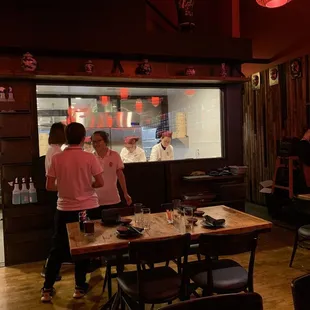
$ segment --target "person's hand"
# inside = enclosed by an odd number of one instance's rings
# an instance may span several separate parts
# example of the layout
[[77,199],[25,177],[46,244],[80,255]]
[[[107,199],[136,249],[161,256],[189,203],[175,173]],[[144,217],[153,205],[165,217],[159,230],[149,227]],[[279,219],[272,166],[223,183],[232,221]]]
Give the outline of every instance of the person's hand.
[[132,200],[131,196],[130,196],[127,194],[125,194],[124,197],[128,206],[130,206],[132,204]]

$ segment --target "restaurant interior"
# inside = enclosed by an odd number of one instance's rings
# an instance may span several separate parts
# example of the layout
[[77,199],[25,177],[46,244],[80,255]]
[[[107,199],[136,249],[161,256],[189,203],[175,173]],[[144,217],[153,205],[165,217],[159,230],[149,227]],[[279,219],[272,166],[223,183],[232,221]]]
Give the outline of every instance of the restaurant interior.
[[[310,3],[306,0],[136,0],[134,5],[129,1],[89,1],[87,5],[69,0],[65,3],[5,3],[0,24],[4,30],[0,43],[0,278],[0,309],[139,309],[302,310],[309,309],[310,265],[310,50],[308,32]],[[71,177],[86,166],[74,159],[76,166],[66,165],[64,175],[70,171],[69,182],[61,189],[52,192],[48,182],[64,184],[52,177],[47,157],[56,165],[49,153],[56,144],[59,154],[68,154],[72,146],[66,141],[51,143],[51,134],[55,123],[62,127],[82,123],[86,133],[78,150],[102,166],[104,183],[99,186],[96,174],[89,175],[93,183],[88,185],[101,206],[97,217],[88,209],[61,210],[64,189],[69,189],[81,181]],[[79,286],[77,274],[82,265],[86,274],[85,287]],[[120,201],[112,204],[100,202],[112,196],[112,190]],[[74,213],[74,218],[62,223],[59,217]],[[69,198],[81,205],[81,196]],[[115,166],[112,156],[120,160]],[[68,20],[83,21],[69,24]]]

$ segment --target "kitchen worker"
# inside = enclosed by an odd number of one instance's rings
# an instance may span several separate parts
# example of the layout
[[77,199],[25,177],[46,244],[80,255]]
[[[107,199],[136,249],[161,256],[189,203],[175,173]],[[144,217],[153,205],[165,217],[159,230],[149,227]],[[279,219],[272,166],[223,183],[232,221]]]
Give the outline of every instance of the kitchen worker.
[[124,139],[124,147],[121,151],[120,155],[123,162],[124,163],[145,162],[146,162],[146,156],[144,150],[138,146],[137,145],[137,141],[139,141],[139,137],[133,136],[129,136]]
[[153,146],[150,157],[150,161],[162,161],[173,160],[174,158],[174,153],[173,148],[171,145],[172,133],[168,131],[166,131],[161,134],[161,138],[159,143]]
[[94,149],[96,149],[94,153],[98,159],[104,171],[103,175],[105,183],[103,187],[96,189],[96,192],[98,196],[100,208],[98,208],[98,214],[96,214],[96,218],[101,218],[101,213],[102,209],[117,207],[122,207],[121,201],[117,186],[117,181],[119,181],[121,189],[122,189],[127,205],[132,205],[132,200],[128,193],[127,188],[125,177],[124,172],[123,174],[124,165],[119,154],[115,151],[108,148],[109,140],[109,135],[104,131],[95,131],[91,137],[91,141]]

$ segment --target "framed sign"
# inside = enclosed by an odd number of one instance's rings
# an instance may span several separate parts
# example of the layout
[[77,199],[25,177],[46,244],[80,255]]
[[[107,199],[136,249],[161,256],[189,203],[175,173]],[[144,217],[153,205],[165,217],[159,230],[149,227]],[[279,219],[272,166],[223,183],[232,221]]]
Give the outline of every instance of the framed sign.
[[301,78],[302,76],[302,65],[301,58],[296,58],[290,62],[290,68],[291,78],[294,79]]
[[269,69],[269,85],[272,86],[279,84],[279,73],[278,66],[276,66],[274,67]]
[[260,72],[255,73],[253,74],[251,79],[252,87],[253,90],[257,90],[260,89],[260,83],[261,85],[260,76]]

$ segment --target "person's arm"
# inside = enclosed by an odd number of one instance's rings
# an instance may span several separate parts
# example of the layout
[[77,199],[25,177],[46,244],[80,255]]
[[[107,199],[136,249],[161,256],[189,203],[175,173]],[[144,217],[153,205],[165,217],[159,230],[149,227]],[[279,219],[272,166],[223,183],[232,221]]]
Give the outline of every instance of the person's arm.
[[147,161],[145,153],[146,152],[142,149],[141,148],[140,160],[138,161],[142,162],[146,162]]
[[158,161],[159,159],[157,148],[157,145],[159,144],[155,145],[154,145],[152,149],[150,157],[150,161]]
[[56,157],[52,157],[50,165],[46,174],[46,190],[49,191],[57,191],[56,179],[55,158]]
[[99,161],[96,157],[96,156],[92,154],[91,173],[95,180],[92,184],[92,187],[95,188],[99,188],[104,186],[103,169]]
[[56,178],[54,177],[50,177],[52,176],[47,175],[46,180],[46,190],[49,191],[57,191]]
[[128,206],[129,206],[132,204],[132,200],[129,194],[128,194],[126,182],[125,176],[123,172],[124,166],[124,165],[119,155],[116,153],[118,157],[117,162],[116,172],[118,179],[120,185],[124,195],[124,197]]
[[103,173],[101,173],[99,174],[94,176],[95,181],[92,183],[92,187],[95,188],[99,188],[104,186],[104,184]]

